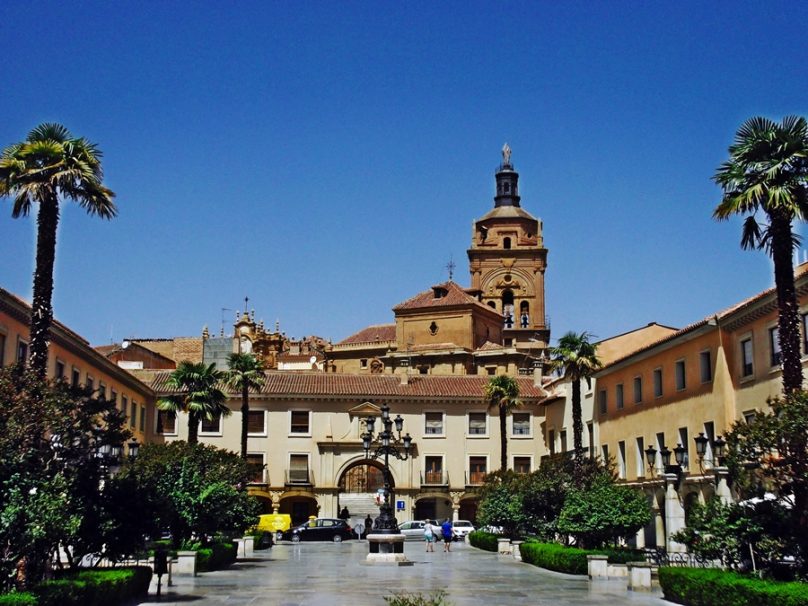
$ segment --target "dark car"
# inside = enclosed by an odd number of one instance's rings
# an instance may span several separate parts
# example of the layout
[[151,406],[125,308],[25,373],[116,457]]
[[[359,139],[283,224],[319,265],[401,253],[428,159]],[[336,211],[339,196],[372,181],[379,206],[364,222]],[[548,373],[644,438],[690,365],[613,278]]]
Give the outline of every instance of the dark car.
[[353,532],[349,524],[345,521],[340,519],[324,518],[317,518],[294,528],[284,533],[283,538],[292,542],[307,541],[331,541],[338,543],[342,541],[353,537]]

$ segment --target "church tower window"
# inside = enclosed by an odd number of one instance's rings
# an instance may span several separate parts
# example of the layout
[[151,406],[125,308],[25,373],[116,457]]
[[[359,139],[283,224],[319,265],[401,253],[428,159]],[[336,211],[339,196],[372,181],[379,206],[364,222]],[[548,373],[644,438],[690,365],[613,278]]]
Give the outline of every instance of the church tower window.
[[504,323],[505,327],[509,329],[513,327],[514,321],[514,296],[512,290],[505,290],[502,295]]
[[509,237],[505,237],[503,240],[503,245],[504,249],[511,249],[511,238]]

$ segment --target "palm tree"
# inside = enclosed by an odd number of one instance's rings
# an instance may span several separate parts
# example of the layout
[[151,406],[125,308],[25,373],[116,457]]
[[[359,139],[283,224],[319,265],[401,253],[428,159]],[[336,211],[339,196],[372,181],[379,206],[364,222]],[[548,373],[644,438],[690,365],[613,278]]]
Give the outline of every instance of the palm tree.
[[[745,249],[756,248],[765,250],[773,259],[779,313],[778,332],[783,372],[783,387],[786,394],[801,389],[803,380],[800,349],[799,318],[795,288],[792,254],[799,241],[792,229],[793,220],[804,220],[808,209],[808,125],[804,117],[788,116],[779,124],[764,117],[755,117],[748,120],[737,131],[734,142],[729,148],[729,159],[720,166],[713,179],[723,190],[723,198],[712,215],[721,221],[735,215],[748,215],[744,222],[741,245]],[[759,214],[765,215],[769,224],[758,223]]]
[[227,386],[232,389],[240,391],[242,398],[241,413],[242,417],[241,438],[241,457],[246,460],[247,456],[249,404],[249,389],[259,390],[265,383],[265,366],[263,361],[248,353],[231,353],[228,358]]
[[110,220],[117,212],[113,200],[115,194],[102,184],[101,152],[96,145],[83,138],[75,138],[62,124],[44,123],[33,129],[26,140],[7,147],[0,156],[0,196],[14,197],[12,217],[28,216],[34,203],[38,203],[36,263],[33,284],[33,295],[30,328],[30,369],[40,378],[45,376],[47,365],[49,331],[53,316],[52,299],[57,228],[60,216],[59,201],[66,198],[75,201],[90,214]]
[[171,374],[167,383],[168,387],[179,392],[157,400],[157,405],[160,410],[177,413],[185,411],[188,415],[188,444],[198,443],[198,432],[199,422],[203,417],[209,420],[213,420],[221,416],[228,416],[232,413],[226,405],[226,395],[217,385],[225,378],[225,374],[215,368],[215,364],[193,363],[189,361],[182,361]]
[[580,476],[584,453],[582,442],[583,427],[581,401],[581,380],[586,379],[588,387],[591,383],[591,375],[603,366],[597,356],[597,344],[590,342],[591,335],[585,331],[579,334],[571,331],[561,337],[555,347],[550,347],[548,351],[551,359],[550,364],[553,368],[563,370],[564,377],[570,380],[572,388],[572,412],[575,473],[576,478]]
[[485,386],[484,391],[485,399],[490,408],[497,408],[499,413],[501,448],[501,463],[500,467],[503,472],[507,469],[507,436],[506,419],[509,412],[521,406],[519,398],[519,385],[515,379],[507,375],[499,375],[491,378]]

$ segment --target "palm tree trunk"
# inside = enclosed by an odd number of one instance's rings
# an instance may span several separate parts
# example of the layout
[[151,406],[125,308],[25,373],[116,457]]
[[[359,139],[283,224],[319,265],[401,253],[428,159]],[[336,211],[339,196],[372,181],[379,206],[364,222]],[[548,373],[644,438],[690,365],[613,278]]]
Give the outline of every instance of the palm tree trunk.
[[248,387],[246,384],[242,386],[242,401],[241,412],[242,416],[241,439],[241,458],[247,460],[248,434],[249,400]]
[[198,443],[198,433],[199,421],[198,417],[196,413],[192,411],[188,411],[188,444],[194,444]]
[[39,378],[45,378],[47,369],[49,334],[53,314],[52,309],[53,279],[59,211],[58,199],[55,192],[40,203],[37,221],[37,240],[36,263],[33,285],[33,293],[30,328],[30,366],[33,373]]
[[582,442],[583,423],[582,422],[581,395],[581,382],[579,378],[572,381],[572,412],[574,459],[574,472],[575,478],[580,478],[584,453]]
[[772,215],[771,219],[770,232],[772,239],[772,256],[774,264],[775,281],[779,311],[778,332],[783,372],[783,389],[786,394],[802,389],[803,377],[800,347],[799,314],[794,279],[792,252],[792,228],[790,220],[786,217]]
[[507,471],[507,423],[506,425],[507,409],[500,402],[499,411],[500,439],[501,439],[501,471]]

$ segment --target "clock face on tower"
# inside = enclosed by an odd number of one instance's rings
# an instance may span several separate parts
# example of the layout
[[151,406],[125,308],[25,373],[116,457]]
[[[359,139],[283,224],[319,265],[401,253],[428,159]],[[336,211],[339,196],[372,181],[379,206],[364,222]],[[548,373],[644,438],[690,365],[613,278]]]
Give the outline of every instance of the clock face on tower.
[[240,349],[241,353],[252,353],[252,343],[250,339],[243,335],[240,339]]

